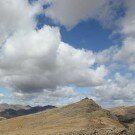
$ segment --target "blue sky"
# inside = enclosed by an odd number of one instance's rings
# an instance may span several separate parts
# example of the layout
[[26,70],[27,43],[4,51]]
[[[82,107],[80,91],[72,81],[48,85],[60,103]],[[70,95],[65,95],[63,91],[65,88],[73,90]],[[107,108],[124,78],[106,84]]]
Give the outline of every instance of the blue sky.
[[[77,101],[86,96],[92,98],[102,105],[105,106],[128,105],[133,105],[135,101],[135,92],[134,88],[135,76],[135,43],[134,38],[135,32],[134,15],[135,11],[132,5],[134,4],[132,0],[127,1],[107,0],[86,0],[82,1],[72,0],[54,0],[47,1],[39,0],[19,1],[15,0],[12,5],[7,1],[4,6],[0,8],[0,12],[4,12],[0,16],[3,19],[0,23],[0,31],[2,31],[0,41],[1,48],[0,61],[0,72],[1,76],[0,85],[0,102],[27,104],[33,105],[38,104],[47,104],[62,105]],[[23,5],[21,9],[18,9],[19,5]]]
[[55,23],[50,19],[48,18],[43,14],[40,14],[36,16],[37,22],[37,28],[40,29],[44,27],[44,25],[48,25],[53,26],[60,27],[60,30],[62,38],[63,41],[72,45],[73,47],[78,48],[82,48],[95,51],[98,51],[106,49],[113,45],[117,45],[121,46],[122,38],[122,34],[117,33],[116,35],[112,35],[112,33],[114,29],[110,27],[111,28],[105,28],[99,21],[92,19],[93,20],[84,21],[80,23],[72,29],[66,29],[65,27]]

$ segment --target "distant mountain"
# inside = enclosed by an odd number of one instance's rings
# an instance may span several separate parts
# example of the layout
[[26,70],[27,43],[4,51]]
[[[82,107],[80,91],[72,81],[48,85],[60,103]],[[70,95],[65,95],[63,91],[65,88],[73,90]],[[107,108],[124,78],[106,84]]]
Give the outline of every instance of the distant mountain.
[[18,111],[16,110],[25,109],[26,110],[31,108],[31,106],[27,106],[19,105],[15,105],[3,103],[4,104],[0,104],[0,112],[5,111],[7,109],[12,109]]
[[121,123],[122,123],[128,128],[135,132],[135,106],[131,106],[127,107],[121,106],[123,107],[118,107],[109,109],[111,112],[115,114],[115,115]]
[[57,107],[49,105],[45,106],[39,106],[33,107],[29,106],[15,105],[1,104],[0,106],[2,111],[0,112],[0,116],[5,118],[9,118],[7,119],[20,116],[27,115],[35,113],[42,111],[44,111],[48,109],[52,109]]
[[63,135],[135,135],[135,131],[134,134],[131,130],[118,120],[118,118],[115,113],[108,110],[102,109],[102,107],[97,104],[91,99],[86,98],[76,103],[71,104],[63,107],[53,109],[39,113],[34,114],[15,118],[13,119],[5,120],[1,122],[0,123],[0,133],[2,133],[2,135],[13,135],[17,134],[22,135],[26,134],[33,135],[58,135],[56,134]]
[[135,106],[126,107],[122,106],[123,107],[118,107],[110,109],[110,111],[114,113],[118,118],[120,122],[127,123],[131,123],[135,121]]

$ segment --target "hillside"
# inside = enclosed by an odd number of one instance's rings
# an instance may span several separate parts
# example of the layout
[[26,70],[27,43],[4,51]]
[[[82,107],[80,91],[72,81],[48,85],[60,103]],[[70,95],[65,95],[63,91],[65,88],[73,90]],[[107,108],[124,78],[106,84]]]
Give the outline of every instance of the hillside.
[[125,126],[134,131],[135,134],[135,106],[131,106],[127,107],[121,106],[123,107],[118,107],[110,109],[111,112],[115,114],[115,115],[119,120],[119,121],[125,125]]
[[[127,129],[121,124],[118,122],[117,117],[108,111],[103,109],[92,100],[87,98],[76,103],[59,108],[54,109],[46,111],[31,115],[23,116],[6,120],[0,122],[0,133],[3,135],[55,135],[59,134],[64,135],[84,135],[82,134],[89,135],[105,135],[109,134],[114,135],[126,135],[127,133]],[[131,134],[129,133],[127,134],[129,135]]]
[[116,115],[119,119],[121,122],[127,123],[131,123],[135,121],[135,106],[126,107],[122,106],[124,107],[118,107],[110,109],[110,111]]

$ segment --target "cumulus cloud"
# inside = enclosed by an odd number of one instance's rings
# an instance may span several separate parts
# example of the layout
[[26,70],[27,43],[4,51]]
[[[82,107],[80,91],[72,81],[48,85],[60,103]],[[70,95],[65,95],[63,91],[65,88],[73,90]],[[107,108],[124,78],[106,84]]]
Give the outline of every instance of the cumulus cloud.
[[[45,15],[50,18],[56,23],[58,23],[65,26],[66,28],[70,29],[77,25],[79,23],[83,21],[86,21],[90,19],[94,19],[101,22],[105,27],[111,27],[115,25],[115,19],[117,16],[117,11],[122,4],[123,6],[124,1],[110,0],[71,0],[48,0],[50,1],[45,1],[44,3],[48,5],[46,9],[45,10]],[[42,2],[43,4],[43,0]]]
[[27,32],[16,32],[13,36],[9,37],[1,50],[0,59],[0,75],[2,76],[1,81],[5,85],[9,86],[16,91],[25,92],[27,93],[44,91],[42,90],[47,89],[53,90],[58,86],[72,84],[83,87],[84,86],[92,86],[101,84],[104,80],[104,78],[107,74],[107,69],[102,65],[94,69],[92,66],[95,62],[94,54],[90,51],[76,49],[67,44],[61,42],[60,34],[58,28],[52,28],[46,25],[44,28],[38,31],[35,30]]
[[3,93],[0,93],[0,98],[1,98],[5,97]]
[[115,46],[110,48],[96,53],[90,50],[76,49],[70,45],[62,41],[59,28],[55,27],[45,26],[39,30],[35,29],[36,24],[35,15],[40,12],[41,4],[50,4],[44,11],[46,16],[52,18],[55,22],[65,26],[70,29],[77,25],[80,21],[85,21],[89,19],[96,19],[104,23],[104,22],[108,23],[108,20],[112,20],[115,14],[111,8],[117,7],[119,3],[117,4],[114,2],[113,6],[108,5],[110,1],[104,0],[53,0],[48,1],[40,0],[34,4],[30,5],[28,1],[20,0],[9,1],[11,0],[0,1],[0,47],[1,45],[0,54],[0,85],[11,90],[15,99],[22,101],[26,101],[28,100],[36,104],[43,103],[47,100],[51,103],[54,103],[54,101],[63,100],[66,102],[71,102],[76,95],[77,98],[82,96],[77,94],[75,89],[68,86],[71,85],[78,87],[89,87],[93,88],[93,93],[92,97],[104,102],[106,100],[109,102],[115,101],[121,103],[135,101],[134,97],[135,93],[134,88],[135,86],[134,79],[120,74],[116,74],[115,77],[109,76],[108,69],[112,72],[111,66],[116,66],[118,62],[125,64],[131,70],[135,70],[135,42],[134,38],[135,34],[134,27],[134,0],[129,0],[128,3],[124,1],[127,8],[125,16],[117,22],[117,26],[121,27],[121,33],[125,35],[122,48]]
[[30,5],[27,0],[12,0],[14,1],[8,0],[3,0],[5,1],[0,1],[0,44],[4,42],[7,38],[8,37],[12,35],[15,31],[19,29],[24,30],[28,30],[32,28],[34,28],[36,23],[33,21],[34,17],[34,15],[38,12],[39,8],[38,6],[30,6]]
[[[103,6],[109,2],[106,0],[73,0],[51,0],[50,5],[45,11],[46,16],[50,17],[52,19],[56,22],[60,23],[62,25],[66,26],[67,28],[71,28],[73,27],[82,21],[85,21],[91,18],[98,18],[100,14],[101,17],[101,12],[99,12],[104,10],[102,10],[105,6]],[[104,15],[102,13],[102,17],[105,16],[105,12]]]
[[64,79],[65,77],[66,82],[75,84],[78,86],[83,87],[93,85],[99,85],[105,80],[103,79],[107,74],[107,69],[102,65],[96,68],[97,69],[92,68],[95,62],[95,58],[93,53],[91,51],[87,51],[82,49],[81,50],[73,48],[67,44],[63,43],[60,45],[59,51],[58,49],[59,53],[58,60],[60,67],[62,74],[66,74],[65,75]]
[[100,86],[94,87],[93,91],[93,95],[97,98],[96,99],[105,104],[110,105],[114,105],[112,106],[116,105],[117,106],[118,104],[122,105],[130,103],[128,104],[130,104],[134,103],[135,99],[134,94],[135,96],[135,88],[134,90],[135,84],[135,80],[133,79],[128,75],[126,75],[124,76],[119,73],[116,73],[114,77],[115,78],[110,79],[109,78],[105,84]]
[[124,5],[123,6],[127,9],[123,12],[125,12],[125,15],[117,20],[116,22],[117,22],[116,24],[119,29],[118,32],[123,35],[124,38],[122,42],[122,46],[118,48],[117,46],[113,47],[110,48],[97,53],[97,62],[101,64],[102,63],[106,63],[110,61],[114,64],[115,62],[115,64],[119,62],[120,63],[129,69],[129,70],[134,71],[135,69],[135,36],[135,17],[134,0],[130,0],[128,1],[127,0],[123,1]]
[[135,13],[134,15],[135,11],[134,7],[133,3],[134,5],[134,0],[127,0],[129,1],[126,0],[125,3],[126,11],[125,12],[125,16],[119,20],[118,25],[122,28],[121,31],[123,33],[128,36],[134,36],[135,34],[135,17],[134,19]]
[[135,39],[134,41],[135,37],[135,10],[133,4],[134,4],[134,0],[130,0],[126,3],[127,9],[127,11],[125,17],[120,20],[119,25],[122,27],[121,32],[121,33],[125,35],[125,39],[124,39],[122,48],[121,49],[116,56],[116,59],[123,62],[123,63],[127,65],[130,70],[135,70]]
[[[73,102],[77,96],[77,94],[74,87],[66,86],[60,86],[58,87],[54,90],[52,91],[45,89],[44,90],[42,93],[22,93],[14,92],[14,93],[13,97],[17,100],[17,102],[23,103],[22,102],[25,104],[29,104],[34,106],[37,105],[45,105],[50,104],[54,105],[59,106],[66,104],[70,102]],[[64,102],[61,102],[62,101]]]
[[123,46],[122,47],[115,56],[114,59],[117,61],[119,61],[126,65],[128,68],[128,69],[133,70],[135,70],[135,42],[134,38],[128,37],[123,41]]
[[[83,21],[85,21],[89,19],[95,19],[100,21],[107,26],[108,25],[114,25],[120,28],[120,32],[125,38],[123,42],[123,46],[121,48],[113,47],[98,53],[96,57],[97,63],[105,63],[111,61],[119,62],[123,64],[127,65],[130,70],[135,70],[135,58],[134,54],[135,50],[134,41],[135,31],[134,27],[135,23],[134,14],[135,13],[134,6],[134,0],[129,0],[119,1],[119,2],[115,0],[114,1],[108,0],[110,1],[102,0],[87,0],[83,1],[79,0],[52,0],[48,2],[50,4],[46,10],[45,8],[45,14],[52,19],[57,23],[61,23],[60,24],[65,26],[70,29],[77,25],[79,23]],[[125,8],[125,14],[124,16],[120,16],[120,14],[118,18],[118,12],[117,12],[119,8]],[[116,64],[117,63],[113,63],[113,65]]]
[[95,52],[96,58],[96,62],[99,64],[103,64],[110,63],[111,61],[111,64],[114,60],[114,56],[118,53],[119,49],[118,46],[111,46],[110,48],[100,51],[96,53]]
[[35,31],[35,30],[25,33],[26,32],[18,32],[8,39],[1,51],[2,52],[0,56],[1,65],[0,66],[1,70],[1,74],[6,81],[6,83],[9,82],[15,89],[22,90],[30,91],[33,90],[39,90],[43,89],[44,85],[46,88],[53,87],[53,79],[51,83],[50,81],[52,77],[50,76],[51,70],[52,72],[54,68],[55,70],[56,63],[55,65],[56,51],[57,49],[60,41],[60,37],[58,29],[56,28],[53,29],[49,27],[47,27],[39,31]]
[[48,1],[40,1],[31,5],[27,2],[29,1],[17,0],[12,1],[6,0],[0,2],[0,19],[1,17],[0,26],[1,37],[0,42],[1,47],[0,54],[0,86],[10,89],[15,98],[19,97],[25,100],[31,99],[30,97],[36,98],[36,93],[40,93],[44,95],[48,100],[51,96],[53,100],[59,97],[67,97],[70,99],[71,95],[75,95],[73,88],[67,87],[69,84],[74,85],[78,87],[85,87],[101,85],[105,81],[104,79],[108,72],[104,65],[94,66],[95,62],[95,56],[92,51],[81,49],[76,49],[68,44],[63,42],[62,42],[60,33],[59,28],[55,27],[46,26],[39,30],[35,29],[36,24],[35,15],[41,11],[41,6],[44,2],[48,3]]

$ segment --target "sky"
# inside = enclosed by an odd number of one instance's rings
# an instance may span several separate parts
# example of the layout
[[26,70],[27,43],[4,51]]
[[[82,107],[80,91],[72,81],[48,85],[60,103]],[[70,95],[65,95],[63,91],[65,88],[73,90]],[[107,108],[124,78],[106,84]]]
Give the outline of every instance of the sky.
[[46,105],[50,104],[60,106],[78,101],[86,97],[93,98],[96,102],[105,107],[110,107],[126,105],[135,105],[135,13],[134,4],[135,0],[65,0],[7,0],[3,1],[0,1],[0,76],[0,103],[32,105],[32,106],[39,105]]

